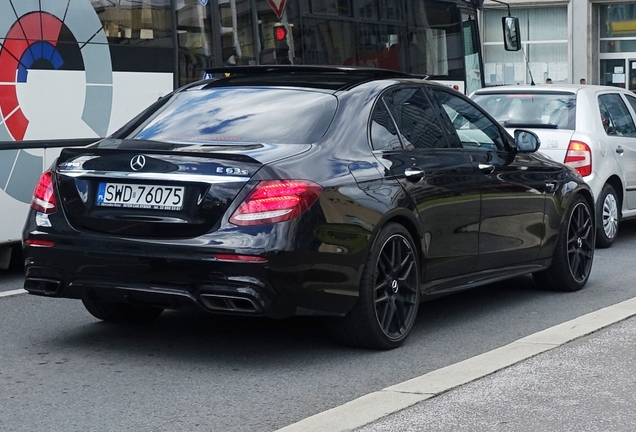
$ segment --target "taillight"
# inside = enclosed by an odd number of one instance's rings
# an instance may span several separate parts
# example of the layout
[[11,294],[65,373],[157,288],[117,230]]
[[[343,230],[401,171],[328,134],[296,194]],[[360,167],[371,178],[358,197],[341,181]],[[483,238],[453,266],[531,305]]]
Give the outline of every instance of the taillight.
[[302,180],[270,180],[260,182],[256,187],[241,204],[230,219],[231,223],[242,226],[249,226],[275,223],[290,220],[299,216],[311,206],[318,198],[322,188],[313,182]]
[[54,242],[45,240],[29,239],[27,239],[23,242],[27,245],[37,247],[50,247],[54,246]]
[[41,176],[37,185],[36,185],[31,203],[31,208],[35,210],[46,214],[50,214],[55,212],[57,208],[53,186],[53,181],[51,171],[46,171]]
[[231,262],[267,262],[266,258],[259,256],[250,255],[228,254],[213,254],[214,258],[220,261]]
[[592,157],[590,148],[586,143],[575,141],[570,141],[565,158],[564,163],[574,168],[582,176],[589,176],[592,172]]

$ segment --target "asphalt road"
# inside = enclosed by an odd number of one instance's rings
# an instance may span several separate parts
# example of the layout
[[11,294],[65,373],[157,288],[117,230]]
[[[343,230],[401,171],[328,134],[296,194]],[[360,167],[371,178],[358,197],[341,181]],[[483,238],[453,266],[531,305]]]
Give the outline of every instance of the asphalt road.
[[[539,291],[528,276],[427,302],[421,306],[414,332],[402,348],[385,353],[334,346],[320,319],[290,319],[278,321],[195,315],[174,312],[164,313],[155,324],[139,328],[105,324],[93,319],[78,301],[42,298],[25,295],[0,297],[0,431],[90,430],[105,431],[271,431],[363,395],[480,354],[581,315],[636,296],[636,265],[636,224],[622,224],[620,237],[612,249],[597,250],[591,279],[583,291],[568,294]],[[23,281],[19,273],[0,270],[0,292],[18,289]]]

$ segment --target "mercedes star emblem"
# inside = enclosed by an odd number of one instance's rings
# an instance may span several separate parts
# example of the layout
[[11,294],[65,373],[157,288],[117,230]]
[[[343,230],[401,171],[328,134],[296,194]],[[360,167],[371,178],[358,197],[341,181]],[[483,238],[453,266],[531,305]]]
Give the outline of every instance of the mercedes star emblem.
[[144,155],[136,155],[131,159],[130,164],[132,170],[137,171],[141,170],[145,166],[146,160]]

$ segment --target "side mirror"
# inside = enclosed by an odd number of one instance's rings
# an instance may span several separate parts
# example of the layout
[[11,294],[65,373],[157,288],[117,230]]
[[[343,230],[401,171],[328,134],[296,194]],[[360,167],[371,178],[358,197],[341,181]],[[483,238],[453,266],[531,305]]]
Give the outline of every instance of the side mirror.
[[538,150],[540,146],[540,141],[537,135],[531,131],[520,129],[516,129],[514,133],[515,144],[518,150],[522,152],[534,152]]
[[519,21],[517,17],[507,16],[502,18],[503,34],[504,46],[506,51],[518,51],[521,49],[521,45],[519,25]]

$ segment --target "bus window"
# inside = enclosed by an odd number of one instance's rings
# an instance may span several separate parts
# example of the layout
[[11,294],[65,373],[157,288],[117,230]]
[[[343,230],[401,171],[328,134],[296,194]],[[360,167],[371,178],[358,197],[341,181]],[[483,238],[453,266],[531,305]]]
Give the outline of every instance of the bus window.
[[210,27],[210,20],[208,14],[208,8],[204,6],[197,0],[185,0],[177,3],[176,7],[177,29],[179,49],[179,85],[184,85],[191,82],[199,80],[203,77],[205,69],[213,66],[213,55],[212,44],[210,38],[212,33]]

